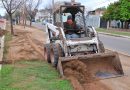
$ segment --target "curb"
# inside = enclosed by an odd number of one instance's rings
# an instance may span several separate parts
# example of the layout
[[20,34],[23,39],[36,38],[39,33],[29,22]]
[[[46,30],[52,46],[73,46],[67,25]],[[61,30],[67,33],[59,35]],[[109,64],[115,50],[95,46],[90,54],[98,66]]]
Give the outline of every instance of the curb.
[[125,38],[130,39],[130,36],[119,35],[115,34],[107,33],[101,32],[97,32],[100,34],[102,34],[112,36]]
[[120,52],[122,51],[118,51],[108,48],[104,48],[107,50],[113,51],[123,55],[129,57],[130,57],[130,55],[126,53]]
[[[1,53],[0,57],[0,61],[2,61],[3,57],[4,48],[4,44],[5,36],[2,36],[0,42],[1,43],[0,50],[0,55]],[[2,64],[0,64],[0,71],[2,68]]]

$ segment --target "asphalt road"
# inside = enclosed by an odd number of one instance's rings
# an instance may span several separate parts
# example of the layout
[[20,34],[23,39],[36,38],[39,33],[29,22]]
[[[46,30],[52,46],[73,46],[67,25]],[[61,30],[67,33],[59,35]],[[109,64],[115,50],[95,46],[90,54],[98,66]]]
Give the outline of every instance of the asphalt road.
[[112,50],[116,50],[115,51],[124,53],[128,55],[130,55],[130,39],[119,37],[110,36],[106,35],[99,34],[99,37],[100,39],[103,43],[106,49],[107,48],[108,48]]

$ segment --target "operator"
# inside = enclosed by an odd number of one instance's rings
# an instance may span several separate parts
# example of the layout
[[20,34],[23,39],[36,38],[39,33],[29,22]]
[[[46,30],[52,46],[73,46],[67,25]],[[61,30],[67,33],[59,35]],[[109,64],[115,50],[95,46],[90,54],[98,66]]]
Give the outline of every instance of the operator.
[[72,16],[70,14],[67,18],[67,22],[65,22],[65,29],[66,37],[67,39],[74,38],[79,38],[79,34],[78,36],[76,29],[75,31],[76,27],[76,21],[75,23],[72,19]]

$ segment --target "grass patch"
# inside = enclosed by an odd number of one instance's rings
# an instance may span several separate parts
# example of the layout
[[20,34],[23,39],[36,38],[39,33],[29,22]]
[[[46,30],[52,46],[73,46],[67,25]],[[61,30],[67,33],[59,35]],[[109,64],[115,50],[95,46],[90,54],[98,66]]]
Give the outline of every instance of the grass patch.
[[3,55],[3,60],[6,60],[6,57],[8,52],[9,46],[8,42],[12,40],[12,36],[10,32],[6,32],[5,35],[5,43]]
[[69,81],[60,79],[59,77],[60,77],[57,71],[49,65],[47,63],[38,61],[20,61],[18,62],[14,64],[16,65],[3,65],[2,70],[0,76],[0,90],[73,90],[73,89]]
[[4,46],[3,59],[4,60],[6,60],[6,57],[8,52],[9,46],[8,42],[11,41],[13,36],[12,36],[10,31],[9,33],[10,29],[10,26],[8,24],[6,27],[5,37],[4,44],[5,42]]
[[97,28],[96,31],[101,32],[109,33],[115,35],[113,34],[119,35],[130,36],[130,32],[120,31],[113,30],[109,30],[101,28]]

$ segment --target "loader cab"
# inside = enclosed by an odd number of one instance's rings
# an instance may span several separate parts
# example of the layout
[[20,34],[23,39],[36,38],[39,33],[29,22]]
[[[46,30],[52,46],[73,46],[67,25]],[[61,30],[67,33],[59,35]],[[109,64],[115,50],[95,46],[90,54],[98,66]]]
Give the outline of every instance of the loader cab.
[[70,32],[70,30],[72,31],[76,31],[77,35],[79,35],[78,39],[79,38],[86,38],[95,36],[93,35],[93,31],[92,34],[89,34],[89,31],[92,31],[89,29],[91,29],[90,27],[86,27],[85,19],[84,14],[85,7],[81,5],[63,5],[59,7],[61,8],[59,9],[58,9],[55,11],[53,17],[54,15],[53,19],[54,21],[54,25],[58,27],[62,27],[66,35],[66,31],[68,30],[67,27],[68,25],[66,24],[67,20],[67,17],[71,15],[72,16],[72,20],[75,24],[75,28],[69,29]]

